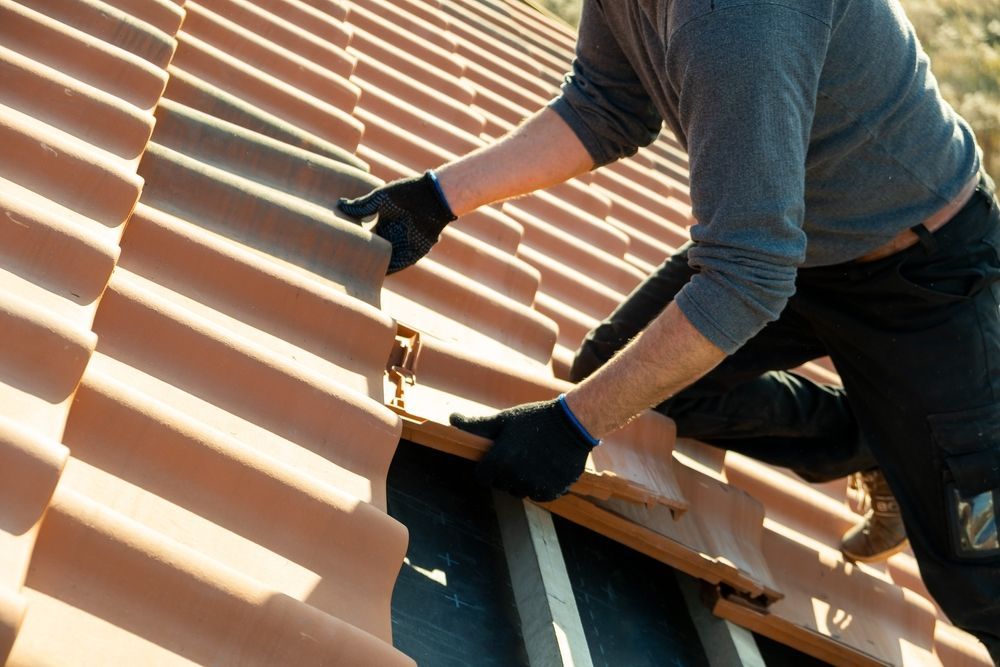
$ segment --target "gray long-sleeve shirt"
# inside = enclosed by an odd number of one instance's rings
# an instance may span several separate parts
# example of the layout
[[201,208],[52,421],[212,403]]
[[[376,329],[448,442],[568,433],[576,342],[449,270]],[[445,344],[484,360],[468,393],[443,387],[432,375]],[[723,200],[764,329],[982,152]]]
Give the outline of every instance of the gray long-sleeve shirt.
[[980,168],[973,131],[941,98],[913,29],[896,0],[584,0],[576,58],[561,94],[550,106],[571,126],[598,166],[628,155],[655,139],[664,119],[689,152],[693,217],[691,263],[701,270],[675,299],[681,311],[705,337],[730,354],[781,313],[794,288],[797,268],[846,262],[878,247],[901,230],[920,223],[953,199]]

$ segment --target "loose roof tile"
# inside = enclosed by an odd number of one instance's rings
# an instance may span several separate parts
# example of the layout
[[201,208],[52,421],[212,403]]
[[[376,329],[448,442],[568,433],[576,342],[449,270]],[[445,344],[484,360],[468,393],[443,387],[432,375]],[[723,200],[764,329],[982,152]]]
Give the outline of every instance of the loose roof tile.
[[762,609],[784,594],[768,568],[768,561],[761,552],[763,507],[748,495],[734,491],[724,483],[690,469],[677,461],[672,461],[675,476],[690,510],[677,517],[663,506],[645,507],[636,503],[613,499],[599,500],[571,494],[544,505],[553,512],[590,528],[695,577],[716,585],[724,584],[737,592],[736,596],[743,604]]
[[[472,458],[479,458],[489,443],[448,426],[448,415],[453,412],[476,415],[526,402],[551,398],[568,387],[567,383],[554,379],[546,367],[531,363],[519,365],[513,357],[482,357],[468,351],[464,353],[446,341],[417,334],[410,337],[400,334],[401,346],[389,363],[399,380],[390,371],[386,389],[387,402],[411,420],[404,427],[412,439]],[[600,497],[625,497],[637,502],[661,503],[681,510],[687,505],[678,490],[667,455],[673,438],[672,423],[658,415],[647,414],[613,437],[592,454],[583,480],[579,483],[587,492]],[[407,375],[417,380],[412,384],[405,381]]]

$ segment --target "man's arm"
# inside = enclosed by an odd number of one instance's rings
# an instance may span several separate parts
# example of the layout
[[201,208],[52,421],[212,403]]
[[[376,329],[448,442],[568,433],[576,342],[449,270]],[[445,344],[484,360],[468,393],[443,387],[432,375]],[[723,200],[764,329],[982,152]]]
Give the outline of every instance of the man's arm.
[[710,371],[726,357],[726,353],[703,336],[688,320],[677,306],[671,303],[649,326],[606,364],[566,394],[566,402],[582,424],[592,436],[599,439],[623,426],[644,410],[660,403],[694,382]]
[[508,199],[558,184],[590,170],[594,165],[593,160],[577,136],[557,113],[546,107],[529,118],[516,129],[497,142],[483,147],[435,170],[443,191],[455,215],[460,216],[485,204]]
[[635,339],[606,365],[565,395],[556,399],[517,406],[486,417],[451,416],[451,423],[461,429],[492,440],[493,444],[476,467],[476,476],[479,481],[520,497],[527,496],[538,501],[551,501],[565,493],[584,471],[589,452],[598,442],[598,438],[619,428],[645,409],[662,401],[708,372],[727,355],[706,339],[690,324],[680,310],[671,304]]
[[414,264],[431,249],[448,223],[484,204],[504,200],[557,184],[591,169],[595,164],[587,149],[567,123],[558,113],[546,107],[500,140],[421,176],[394,181],[354,200],[340,199],[337,204],[338,210],[358,220],[377,215],[377,221],[372,231],[391,243],[392,251],[386,273],[393,273]]

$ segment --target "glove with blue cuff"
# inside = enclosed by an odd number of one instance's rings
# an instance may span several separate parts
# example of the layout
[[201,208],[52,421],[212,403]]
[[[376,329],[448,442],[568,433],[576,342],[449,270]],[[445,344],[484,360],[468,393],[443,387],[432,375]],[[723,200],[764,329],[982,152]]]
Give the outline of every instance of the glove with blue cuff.
[[527,497],[540,502],[551,501],[566,493],[583,473],[589,452],[600,442],[591,436],[573,414],[562,395],[556,399],[517,406],[488,417],[469,418],[458,414],[451,414],[450,421],[452,425],[465,431],[493,440],[492,446],[477,465],[476,478],[482,484],[489,485],[518,497]]
[[348,216],[359,220],[377,214],[378,219],[372,232],[392,243],[392,253],[387,273],[391,274],[413,264],[430,251],[446,225],[456,219],[432,170],[419,177],[396,180],[374,190],[365,196],[350,200],[342,198],[337,201],[337,208]]

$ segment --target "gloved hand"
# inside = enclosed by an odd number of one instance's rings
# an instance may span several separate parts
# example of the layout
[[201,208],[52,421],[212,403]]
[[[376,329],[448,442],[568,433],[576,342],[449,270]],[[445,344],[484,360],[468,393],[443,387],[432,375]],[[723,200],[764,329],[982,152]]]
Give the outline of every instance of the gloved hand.
[[476,478],[480,483],[490,485],[518,497],[528,497],[537,501],[550,501],[564,494],[583,472],[589,451],[599,443],[586,432],[561,397],[554,400],[520,405],[487,417],[470,418],[459,414],[451,414],[450,423],[462,430],[493,440],[493,444],[476,467]]
[[392,243],[392,253],[387,273],[390,274],[412,265],[427,253],[438,239],[441,232],[448,223],[456,219],[432,172],[428,171],[421,177],[396,180],[374,190],[365,196],[350,200],[342,198],[337,201],[337,208],[348,216],[359,219],[379,213],[373,232]]

